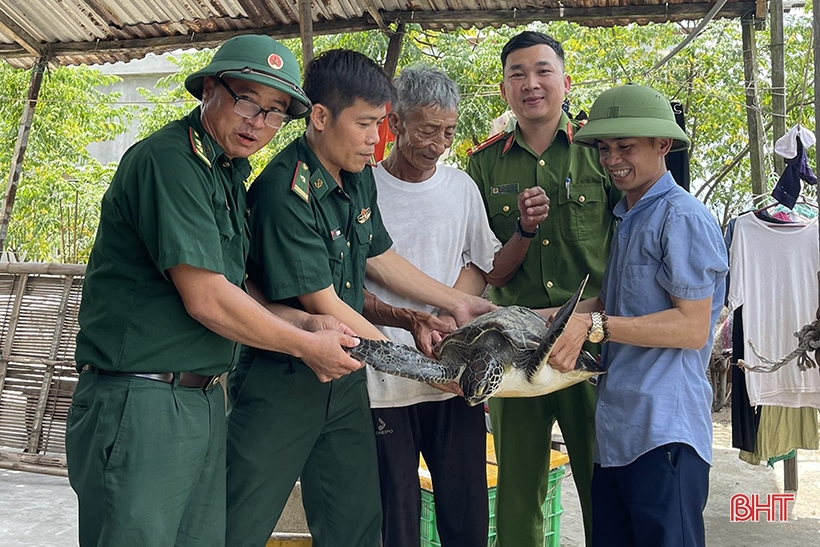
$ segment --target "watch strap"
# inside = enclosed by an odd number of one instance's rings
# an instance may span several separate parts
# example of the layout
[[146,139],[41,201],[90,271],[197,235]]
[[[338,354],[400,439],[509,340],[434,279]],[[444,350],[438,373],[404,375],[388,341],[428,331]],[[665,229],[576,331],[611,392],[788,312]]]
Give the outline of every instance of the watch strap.
[[523,230],[520,217],[516,220],[516,230],[515,228],[516,233],[520,235],[522,238],[526,238],[531,239],[537,235],[538,225],[534,231],[530,232]]

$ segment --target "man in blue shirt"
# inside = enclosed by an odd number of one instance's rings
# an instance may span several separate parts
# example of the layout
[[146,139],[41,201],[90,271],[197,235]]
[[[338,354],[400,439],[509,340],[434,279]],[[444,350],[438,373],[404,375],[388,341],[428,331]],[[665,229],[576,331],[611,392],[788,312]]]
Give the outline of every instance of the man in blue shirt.
[[645,86],[627,85],[608,90],[599,96],[590,110],[590,121],[576,134],[575,141],[598,149],[600,162],[624,197],[613,210],[619,221],[599,297],[580,303],[576,317],[554,350],[550,363],[559,370],[570,370],[583,341],[604,342],[602,358],[608,371],[599,381],[596,414],[596,446],[592,488],[593,510],[593,545],[644,546],[705,546],[703,511],[707,502],[712,439],[711,390],[705,375],[712,343],[714,325],[724,298],[727,266],[725,248],[719,226],[703,204],[677,185],[666,167],[665,155],[689,147],[690,141],[676,123],[668,101],[658,92]]

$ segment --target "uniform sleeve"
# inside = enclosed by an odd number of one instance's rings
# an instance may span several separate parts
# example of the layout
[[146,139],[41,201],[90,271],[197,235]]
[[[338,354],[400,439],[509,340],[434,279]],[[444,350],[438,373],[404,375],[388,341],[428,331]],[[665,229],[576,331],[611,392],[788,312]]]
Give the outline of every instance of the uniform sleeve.
[[687,300],[700,300],[710,297],[714,294],[716,285],[724,278],[728,270],[724,241],[715,221],[707,213],[691,212],[670,215],[664,228],[664,251],[662,264],[657,275],[657,281],[671,296]]
[[391,238],[383,222],[381,212],[378,206],[378,201],[377,190],[375,182],[371,175],[370,179],[372,190],[370,201],[371,207],[372,240],[368,252],[368,258],[377,256],[390,249],[393,243]]
[[315,198],[312,194],[307,202],[289,189],[294,167],[279,163],[271,163],[252,184],[248,197],[250,213],[249,222],[251,239],[248,263],[248,277],[261,288],[267,299],[275,301],[298,296],[321,290],[333,284],[333,278],[328,259],[328,252],[323,239],[319,233],[311,204]]
[[[153,150],[151,143],[146,142],[146,148],[142,148],[124,161],[120,168],[135,178],[135,184],[130,184],[124,190],[123,213],[134,227],[159,271],[164,273],[170,268],[180,264],[185,264],[225,274],[220,236],[233,237],[233,228],[225,202],[216,204],[211,174],[205,165],[201,165],[195,156],[188,157],[184,154]],[[219,222],[219,215],[224,216],[223,222]]]

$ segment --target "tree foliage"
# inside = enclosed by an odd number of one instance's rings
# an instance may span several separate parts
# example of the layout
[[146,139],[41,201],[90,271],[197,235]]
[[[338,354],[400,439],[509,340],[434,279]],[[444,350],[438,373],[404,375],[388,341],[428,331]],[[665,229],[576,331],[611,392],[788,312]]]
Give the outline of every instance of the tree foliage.
[[[103,166],[87,152],[86,146],[93,142],[108,140],[125,130],[133,115],[133,109],[116,105],[118,94],[101,92],[100,88],[114,83],[118,78],[103,75],[96,69],[84,67],[61,67],[44,74],[27,147],[6,242],[6,249],[16,252],[29,260],[64,262],[83,262],[87,260],[98,223],[100,199],[111,179],[113,166]],[[29,85],[30,71],[15,70],[4,63],[0,65],[0,160],[0,166],[7,179]]]

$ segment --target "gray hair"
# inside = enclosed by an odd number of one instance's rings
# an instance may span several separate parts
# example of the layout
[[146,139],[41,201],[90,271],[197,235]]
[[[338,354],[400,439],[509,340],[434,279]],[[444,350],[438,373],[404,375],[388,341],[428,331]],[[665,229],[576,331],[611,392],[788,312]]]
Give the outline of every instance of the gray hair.
[[397,95],[393,108],[400,116],[418,108],[430,105],[437,105],[447,110],[456,110],[459,103],[459,92],[456,83],[442,71],[425,65],[414,65],[403,69],[393,82]]

